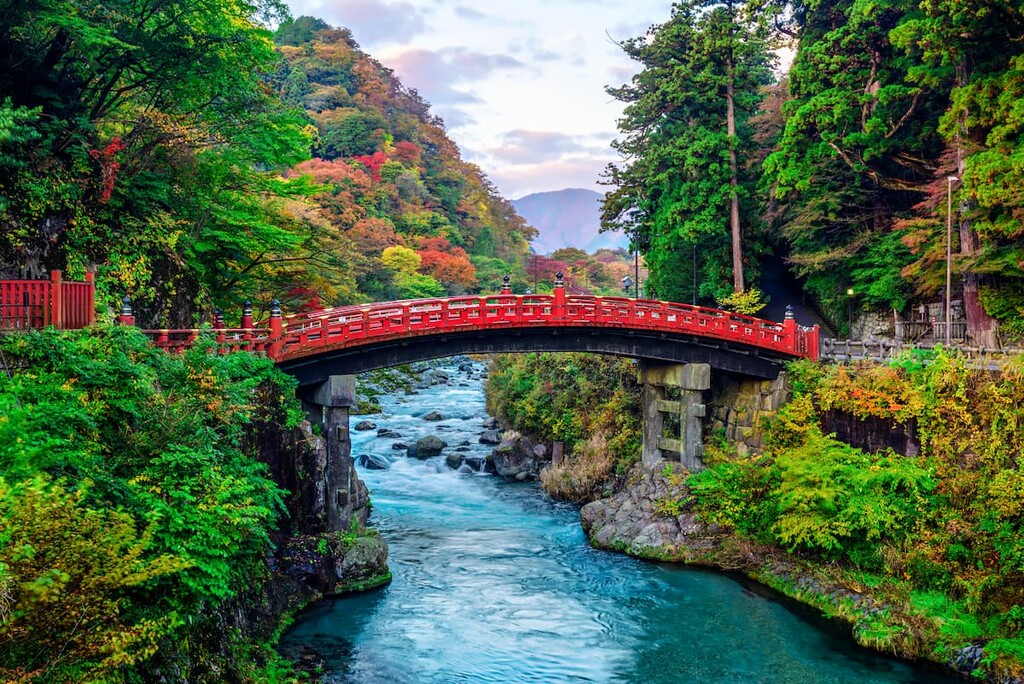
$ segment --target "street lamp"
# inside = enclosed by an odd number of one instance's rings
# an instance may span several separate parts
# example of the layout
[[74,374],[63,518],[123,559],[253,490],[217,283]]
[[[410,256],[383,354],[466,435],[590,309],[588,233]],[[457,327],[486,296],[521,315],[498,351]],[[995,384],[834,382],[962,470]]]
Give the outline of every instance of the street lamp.
[[629,296],[629,291],[633,284],[633,281],[628,274],[623,276],[621,280],[623,287],[623,289],[627,297]]
[[947,176],[947,220],[946,243],[946,268],[945,291],[945,344],[947,347],[951,346],[951,283],[952,231],[952,184],[960,179],[955,176]]
[[849,339],[853,338],[852,331],[852,300],[855,294],[854,288],[848,288],[846,292],[848,299],[848,335]]

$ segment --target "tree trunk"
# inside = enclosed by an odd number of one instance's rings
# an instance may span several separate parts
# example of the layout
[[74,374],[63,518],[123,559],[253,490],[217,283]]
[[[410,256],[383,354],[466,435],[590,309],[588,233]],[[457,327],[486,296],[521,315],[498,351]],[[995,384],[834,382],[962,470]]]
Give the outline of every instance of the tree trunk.
[[738,192],[738,162],[735,148],[736,138],[735,104],[734,97],[734,71],[733,56],[730,51],[727,61],[727,82],[726,87],[727,109],[727,133],[729,141],[730,179],[731,194],[730,201],[730,219],[732,250],[733,274],[733,287],[735,292],[745,291],[742,252]]

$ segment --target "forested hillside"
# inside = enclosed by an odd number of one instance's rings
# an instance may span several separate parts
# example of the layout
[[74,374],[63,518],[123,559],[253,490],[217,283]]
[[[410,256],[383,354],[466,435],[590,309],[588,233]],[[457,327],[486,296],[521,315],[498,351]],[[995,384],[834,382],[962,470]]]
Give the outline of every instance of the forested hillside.
[[[856,309],[905,313],[911,303],[938,297],[945,283],[947,206],[951,207],[954,297],[961,294],[973,339],[992,345],[997,319],[1007,334],[1020,335],[1024,284],[1020,250],[1022,125],[1019,107],[1024,86],[1024,13],[1018,3],[945,0],[727,1],[690,0],[676,4],[666,22],[622,46],[642,69],[630,83],[608,91],[627,105],[615,146],[629,157],[607,171],[613,185],[602,220],[635,236],[653,268],[650,289],[658,296],[677,299],[698,255],[702,297],[714,301],[755,283],[759,265],[771,257],[785,259],[831,318],[843,328],[849,290]],[[785,44],[797,47],[793,66],[782,83],[772,82],[773,47]]]
[[[532,232],[475,167],[466,163],[424,101],[357,46],[350,33],[307,17],[292,22],[275,1],[206,3],[178,0],[154,5],[126,0],[85,4],[61,0],[1,3],[0,51],[0,276],[35,276],[57,267],[78,278],[88,269],[97,271],[101,303],[114,307],[125,292],[132,297],[141,324],[191,327],[219,307],[230,311],[249,298],[260,307],[277,297],[287,308],[497,288],[505,271],[520,271]],[[263,26],[283,20],[275,37]]]

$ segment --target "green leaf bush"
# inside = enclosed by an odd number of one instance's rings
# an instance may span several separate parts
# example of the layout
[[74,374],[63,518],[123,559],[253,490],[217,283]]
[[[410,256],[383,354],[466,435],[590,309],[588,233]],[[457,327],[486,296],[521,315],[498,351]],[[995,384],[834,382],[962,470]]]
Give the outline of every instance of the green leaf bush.
[[[243,451],[243,438],[260,388],[272,383],[280,390],[272,396],[293,397],[293,381],[277,371],[269,360],[248,354],[218,355],[209,342],[177,356],[155,350],[141,333],[131,328],[101,327],[79,332],[44,331],[0,338],[0,349],[12,373],[0,373],[0,607],[0,679],[7,681],[132,681],[153,666],[154,654],[203,682],[197,665],[205,658],[202,634],[217,632],[212,622],[219,606],[266,579],[266,558],[282,507],[282,492],[271,480],[265,466]],[[297,407],[288,405],[290,421],[298,422]]]

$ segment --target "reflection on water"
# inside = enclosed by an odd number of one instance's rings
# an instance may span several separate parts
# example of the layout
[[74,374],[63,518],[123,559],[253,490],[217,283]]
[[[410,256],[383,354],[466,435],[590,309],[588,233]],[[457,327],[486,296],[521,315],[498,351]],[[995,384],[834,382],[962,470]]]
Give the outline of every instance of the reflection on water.
[[[533,484],[507,484],[484,474],[451,472],[440,458],[421,461],[404,458],[390,445],[437,433],[453,448],[465,447],[469,456],[486,454],[490,448],[477,443],[485,413],[478,364],[470,371],[451,370],[451,384],[384,400],[385,415],[373,418],[379,427],[399,431],[401,439],[377,438],[376,431],[353,432],[353,454],[374,453],[394,460],[389,471],[362,471],[373,498],[372,522],[389,542],[394,582],[381,590],[318,604],[302,615],[281,643],[284,655],[322,662],[326,681],[364,684],[391,683],[567,682],[840,684],[845,683],[942,683],[955,681],[858,648],[841,629],[830,626],[803,609],[722,574],[643,562],[590,548],[580,528],[576,507],[547,500]],[[436,409],[447,417],[439,423],[424,422],[421,417]]]

